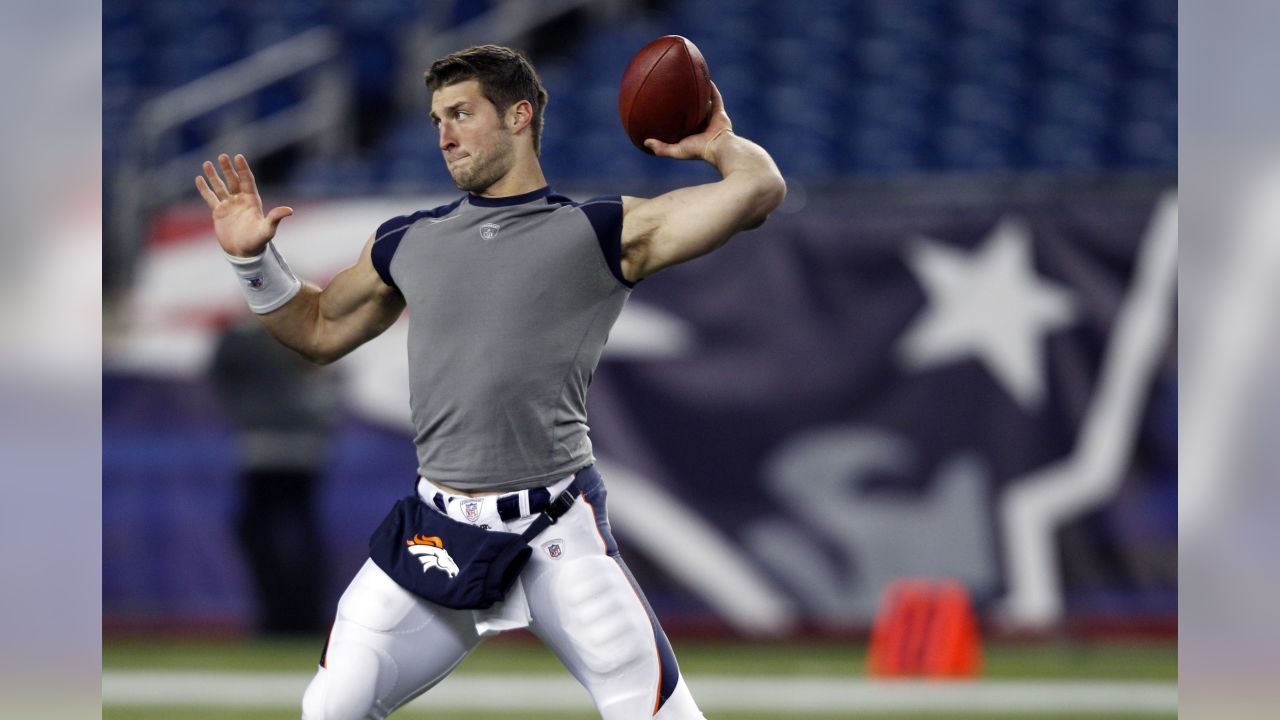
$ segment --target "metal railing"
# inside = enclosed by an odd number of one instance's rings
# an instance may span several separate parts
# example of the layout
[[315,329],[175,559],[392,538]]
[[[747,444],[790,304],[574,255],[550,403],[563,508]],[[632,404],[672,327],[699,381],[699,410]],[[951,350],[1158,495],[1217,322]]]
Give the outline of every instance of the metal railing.
[[[300,143],[311,143],[310,153],[330,157],[354,147],[351,129],[351,82],[341,61],[342,43],[336,30],[317,26],[153,99],[143,106],[126,142],[125,164],[109,176],[113,181],[107,191],[112,215],[105,230],[104,263],[104,290],[108,292],[127,286],[146,231],[147,220],[155,210],[195,192],[192,182],[203,160],[230,149],[258,158]],[[504,0],[484,14],[445,30],[424,21],[407,30],[401,40],[407,70],[397,88],[397,105],[405,112],[422,105],[424,91],[421,73],[435,59],[460,48],[480,43],[513,44],[527,33],[564,14],[592,5],[605,13],[625,7],[616,0]],[[252,105],[259,92],[275,83],[307,77],[306,91],[299,103],[258,118]],[[214,139],[202,147],[183,153],[181,132],[190,122],[216,121]]]
[[[336,30],[319,26],[271,46],[151,100],[141,108],[126,142],[125,164],[113,173],[107,199],[111,209],[111,220],[105,229],[104,266],[104,290],[110,292],[128,283],[145,234],[147,221],[153,211],[182,197],[196,195],[192,181],[202,162],[230,149],[258,158],[300,143],[309,143],[312,154],[334,155],[353,146],[350,128],[351,82],[340,59],[343,45]],[[254,106],[260,92],[275,84],[298,79],[303,90],[298,101],[260,118]],[[183,153],[181,131],[195,121],[213,121],[217,128],[209,144]]]
[[405,35],[406,64],[412,71],[403,73],[397,91],[398,104],[403,108],[421,106],[424,89],[422,74],[434,60],[455,51],[477,44],[513,44],[516,40],[547,22],[572,11],[592,5],[607,7],[619,4],[610,0],[542,0],[536,3],[525,0],[506,0],[497,4],[489,11],[461,24],[443,31],[424,23],[418,24]]

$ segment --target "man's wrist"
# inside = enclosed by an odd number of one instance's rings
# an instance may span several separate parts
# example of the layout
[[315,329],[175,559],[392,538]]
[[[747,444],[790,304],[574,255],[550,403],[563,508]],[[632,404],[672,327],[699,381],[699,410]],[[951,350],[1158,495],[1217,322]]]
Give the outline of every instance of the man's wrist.
[[262,246],[264,247],[257,253],[253,255],[237,255],[229,253],[224,250],[224,254],[231,263],[236,264],[243,264],[261,259],[266,251],[266,246]]
[[296,277],[273,244],[269,242],[260,254],[252,257],[242,257],[223,252],[240,281],[240,285],[250,308],[255,314],[264,314],[274,311],[289,302],[301,289],[301,281]]
[[733,130],[729,127],[725,127],[716,133],[703,147],[703,159],[714,165],[716,164],[716,157],[713,148],[716,142],[722,138],[725,134],[733,134]]

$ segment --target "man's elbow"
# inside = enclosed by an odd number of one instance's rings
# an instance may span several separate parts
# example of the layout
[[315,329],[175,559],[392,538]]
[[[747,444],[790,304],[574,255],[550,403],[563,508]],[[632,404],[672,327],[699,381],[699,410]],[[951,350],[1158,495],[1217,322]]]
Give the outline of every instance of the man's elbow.
[[764,184],[762,204],[767,207],[766,216],[782,204],[787,194],[787,189],[785,180],[780,173],[775,171],[769,174],[763,184]]
[[330,364],[341,358],[343,354],[330,349],[319,347],[302,347],[286,345],[290,349],[296,353],[302,358],[313,364],[322,366]]
[[785,181],[781,175],[775,171],[760,176],[753,184],[750,206],[751,211],[744,224],[743,230],[752,230],[762,225],[776,208],[780,206],[785,198],[787,190]]
[[319,366],[323,366],[331,364],[341,358],[344,355],[336,353],[311,353],[303,356],[312,363]]
[[285,343],[292,349],[305,359],[314,364],[322,366],[331,364],[346,355],[350,348],[342,348],[334,339],[317,333],[310,338],[309,342],[292,345]]
[[317,365],[329,365],[344,357],[356,348],[354,344],[347,344],[325,343],[300,352],[304,358]]

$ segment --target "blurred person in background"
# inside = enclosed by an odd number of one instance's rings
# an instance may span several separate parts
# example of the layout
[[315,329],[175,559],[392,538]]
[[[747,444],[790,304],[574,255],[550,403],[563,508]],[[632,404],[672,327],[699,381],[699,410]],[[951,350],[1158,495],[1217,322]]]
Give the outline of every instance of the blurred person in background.
[[322,530],[316,514],[316,489],[329,454],[338,406],[337,380],[331,369],[319,367],[279,344],[256,319],[247,318],[229,325],[220,337],[209,373],[235,430],[240,471],[240,500],[235,523],[236,535],[253,576],[259,608],[259,631],[269,635],[311,634],[323,629],[326,619],[316,601],[326,589]]
[[589,692],[606,720],[652,716],[666,720],[701,718],[662,629],[621,559],[609,527],[604,490],[587,435],[585,394],[608,335],[635,283],[660,270],[716,250],[737,232],[758,227],[783,200],[786,184],[764,149],[734,134],[718,90],[707,129],[672,145],[650,140],[646,146],[659,157],[707,161],[721,173],[721,181],[672,191],[651,199],[607,195],[578,203],[550,191],[538,154],[547,93],[526,57],[508,48],[481,45],[439,59],[426,74],[440,149],[455,185],[467,193],[452,204],[391,219],[369,237],[355,265],[337,274],[325,289],[297,280],[270,239],[292,209],[278,206],[265,214],[248,161],[241,155],[206,163],[196,186],[213,213],[215,233],[242,283],[248,302],[275,339],[315,362],[331,362],[383,332],[409,307],[410,398],[419,462],[416,496],[455,520],[518,533],[529,527],[552,499],[581,493],[557,523],[530,542],[535,552],[504,600],[485,610],[454,610],[413,595],[369,560],[344,593],[317,673],[303,699],[304,719],[381,718],[439,682],[489,634],[528,626],[545,641]]

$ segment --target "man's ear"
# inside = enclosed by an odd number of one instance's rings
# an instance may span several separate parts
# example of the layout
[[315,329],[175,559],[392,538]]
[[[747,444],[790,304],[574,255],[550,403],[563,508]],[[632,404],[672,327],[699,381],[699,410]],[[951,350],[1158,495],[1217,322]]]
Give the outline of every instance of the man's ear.
[[532,104],[527,100],[519,100],[511,106],[508,112],[508,123],[513,132],[518,132],[532,123],[533,116],[533,111]]

